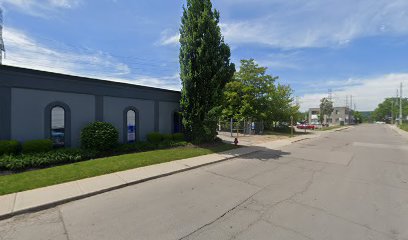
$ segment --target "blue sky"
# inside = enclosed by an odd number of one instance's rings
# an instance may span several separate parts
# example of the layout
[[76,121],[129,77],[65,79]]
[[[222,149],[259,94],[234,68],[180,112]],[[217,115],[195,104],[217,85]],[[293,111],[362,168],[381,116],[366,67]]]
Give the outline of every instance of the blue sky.
[[[329,88],[333,90],[335,105],[345,105],[346,97],[351,94],[358,110],[371,110],[386,97],[395,95],[400,82],[408,86],[408,0],[219,0],[212,3],[221,13],[221,27],[226,41],[232,48],[232,60],[239,67],[239,59],[254,58],[258,63],[269,68],[269,73],[280,77],[279,82],[292,85],[295,96],[299,96],[302,109],[317,106],[320,98],[326,96]],[[4,13],[4,38],[7,54],[4,64],[111,80],[171,89],[180,89],[178,57],[178,30],[184,1],[162,0],[0,0]]]

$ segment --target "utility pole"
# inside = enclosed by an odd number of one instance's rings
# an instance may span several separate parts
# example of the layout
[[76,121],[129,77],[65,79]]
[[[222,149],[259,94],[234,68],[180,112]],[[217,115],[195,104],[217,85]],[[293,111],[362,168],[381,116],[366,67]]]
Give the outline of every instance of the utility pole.
[[350,103],[349,116],[349,120],[350,118],[352,122],[353,117],[352,113],[353,105],[353,97],[354,96],[350,95]]
[[403,92],[402,91],[403,85],[401,81],[400,86],[400,104],[399,108],[400,106],[399,112],[400,110],[399,115],[399,124],[402,125],[402,96]]
[[328,97],[331,102],[332,100],[332,89],[328,89]]
[[5,57],[5,48],[3,40],[2,32],[3,28],[3,11],[1,7],[0,8],[0,65],[2,65],[3,53]]
[[347,124],[349,124],[349,115],[348,110],[349,112],[348,108],[349,110],[349,99],[347,94],[346,96],[346,101],[345,116],[346,117],[345,122]]
[[394,112],[393,114],[394,108],[394,100],[392,101],[391,116],[391,124],[394,124]]

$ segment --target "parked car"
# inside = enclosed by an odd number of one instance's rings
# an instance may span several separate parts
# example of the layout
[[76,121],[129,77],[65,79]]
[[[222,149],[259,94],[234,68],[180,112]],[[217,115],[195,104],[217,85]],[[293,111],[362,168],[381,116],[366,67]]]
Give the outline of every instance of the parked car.
[[306,129],[315,130],[316,127],[312,124],[305,123],[301,123],[296,126],[298,130],[299,129]]

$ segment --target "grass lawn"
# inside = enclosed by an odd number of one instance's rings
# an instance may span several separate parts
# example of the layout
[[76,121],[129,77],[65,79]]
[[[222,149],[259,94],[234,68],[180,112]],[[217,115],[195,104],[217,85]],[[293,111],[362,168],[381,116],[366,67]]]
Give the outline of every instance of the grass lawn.
[[117,156],[97,159],[49,168],[24,172],[16,174],[0,176],[0,195],[2,195],[43,187],[62,183],[77,180],[111,173],[131,169],[188,158],[219,152],[226,151],[236,147],[228,144],[221,144],[216,146],[204,147],[186,147],[138,153]]
[[408,123],[405,123],[401,125],[400,128],[403,130],[408,131]]

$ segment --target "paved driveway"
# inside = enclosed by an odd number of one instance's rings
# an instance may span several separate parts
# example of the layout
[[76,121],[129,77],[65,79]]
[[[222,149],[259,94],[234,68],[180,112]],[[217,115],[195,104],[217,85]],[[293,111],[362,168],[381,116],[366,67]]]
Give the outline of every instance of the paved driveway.
[[170,176],[70,203],[45,211],[19,216],[0,222],[0,239],[67,239],[71,240],[104,239],[296,239],[346,240],[359,239],[408,239],[408,141],[386,126],[378,125],[364,125],[338,132],[326,134],[318,138],[302,141],[279,150],[271,150],[266,147],[261,151],[245,157]]

